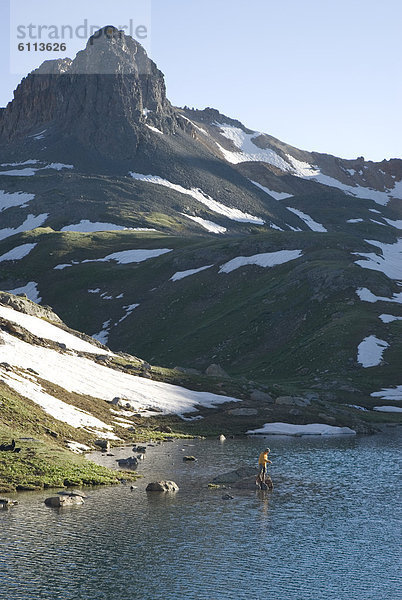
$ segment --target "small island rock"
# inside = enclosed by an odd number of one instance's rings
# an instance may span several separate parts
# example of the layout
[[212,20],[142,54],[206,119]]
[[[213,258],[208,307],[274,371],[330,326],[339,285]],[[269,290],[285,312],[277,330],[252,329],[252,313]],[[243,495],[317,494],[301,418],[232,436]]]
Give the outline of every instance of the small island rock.
[[149,483],[146,489],[147,492],[154,492],[152,491],[161,492],[175,492],[179,490],[178,486],[175,482],[171,481],[159,481],[157,482],[153,482]]
[[72,495],[60,495],[52,497],[45,499],[45,505],[54,508],[58,508],[68,506],[79,505],[84,503],[84,499],[81,495]]

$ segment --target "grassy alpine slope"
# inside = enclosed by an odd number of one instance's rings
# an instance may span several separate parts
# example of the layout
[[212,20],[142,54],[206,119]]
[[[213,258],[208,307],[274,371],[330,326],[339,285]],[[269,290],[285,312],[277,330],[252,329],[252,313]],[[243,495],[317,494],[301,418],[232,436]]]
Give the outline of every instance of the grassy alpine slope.
[[[369,393],[398,384],[398,356],[401,350],[399,332],[400,322],[382,323],[379,314],[390,312],[397,317],[401,311],[399,304],[380,301],[374,303],[362,301],[355,292],[360,288],[367,288],[379,297],[390,298],[399,291],[397,285],[383,273],[356,266],[356,252],[373,252],[373,247],[354,233],[277,232],[229,237],[192,236],[182,237],[152,232],[123,231],[91,233],[55,232],[49,229],[37,229],[0,242],[0,253],[21,244],[32,243],[37,244],[27,257],[17,261],[0,263],[2,280],[17,286],[18,282],[35,281],[45,304],[50,304],[69,326],[90,334],[103,333],[103,338],[113,350],[122,350],[156,364],[172,368],[178,365],[203,371],[212,363],[219,363],[233,379],[241,377],[268,386],[278,383],[294,391],[316,389],[333,401],[358,400],[369,407],[374,405]],[[295,260],[269,268],[253,265],[243,266],[228,273],[219,271],[231,259],[282,250],[300,250],[302,255]],[[366,369],[357,363],[357,347],[370,334],[389,342],[381,365]],[[135,249],[168,249],[167,254],[138,263],[118,264],[114,261],[100,262],[95,261],[114,253]],[[170,280],[174,274],[206,266],[210,268],[175,281]],[[384,238],[389,244],[395,239],[387,230]],[[60,265],[73,265],[59,269],[54,268]]]
[[[114,484],[121,478],[132,479],[133,472],[117,472],[99,467],[70,451],[94,448],[97,438],[107,436],[113,444],[134,443],[161,440],[171,436],[234,434],[239,435],[266,422],[279,421],[301,423],[318,422],[349,427],[362,432],[372,431],[382,423],[399,423],[399,416],[369,411],[363,412],[347,405],[334,402],[329,392],[306,386],[306,379],[295,373],[292,377],[269,378],[269,383],[257,383],[239,375],[228,378],[219,372],[212,376],[204,375],[193,369],[172,369],[153,366],[127,354],[107,354],[106,349],[57,322],[54,313],[31,302],[8,294],[2,294],[1,338],[0,391],[0,442],[9,442],[15,438],[19,452],[0,452],[0,490],[5,492],[53,487]],[[107,400],[83,392],[80,387],[88,385],[86,379],[94,368],[96,378],[114,379],[113,393],[118,393],[128,380],[134,385],[132,393],[115,403],[110,395]],[[72,380],[81,377],[72,373],[65,378],[63,371],[68,368],[72,359],[77,369],[83,360],[86,375],[76,392]],[[195,396],[190,407],[190,418],[181,418],[177,402],[195,392],[203,392],[203,397]],[[307,401],[301,410],[280,401],[286,394],[300,396],[301,392]],[[220,404],[210,407],[210,396],[221,399]],[[172,405],[166,404],[163,397],[173,392]],[[164,387],[160,396],[159,383],[181,387]],[[147,402],[146,389],[149,384],[153,390]],[[28,363],[20,362],[22,354],[30,357]],[[145,377],[146,388],[137,385]],[[55,366],[49,367],[42,362],[48,360]],[[21,313],[33,316],[27,321]],[[18,350],[16,356],[12,350],[15,344]],[[61,334],[64,343],[56,341]],[[85,420],[77,423],[77,416]],[[194,415],[202,420],[192,420]],[[346,392],[352,390],[344,385]]]

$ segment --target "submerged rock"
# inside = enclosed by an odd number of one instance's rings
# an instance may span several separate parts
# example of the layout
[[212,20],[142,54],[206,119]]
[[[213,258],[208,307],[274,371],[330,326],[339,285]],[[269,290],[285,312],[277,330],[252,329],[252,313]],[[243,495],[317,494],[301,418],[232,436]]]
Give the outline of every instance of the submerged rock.
[[175,482],[171,481],[160,481],[156,482],[153,482],[149,483],[146,489],[147,492],[175,492],[179,490],[178,486]]
[[196,462],[197,460],[197,458],[193,456],[184,456],[183,459],[184,462]]
[[236,469],[226,473],[216,476],[212,481],[212,483],[217,484],[233,484],[245,479],[252,477],[255,478],[257,473],[255,468],[247,466],[241,466]]

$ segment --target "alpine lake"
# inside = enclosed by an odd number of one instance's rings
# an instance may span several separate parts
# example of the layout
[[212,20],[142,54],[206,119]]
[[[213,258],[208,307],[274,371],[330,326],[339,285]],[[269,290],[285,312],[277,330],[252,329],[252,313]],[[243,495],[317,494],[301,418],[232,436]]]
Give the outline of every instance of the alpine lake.
[[[58,490],[15,494],[19,505],[0,512],[0,596],[2,600],[260,600],[397,600],[402,598],[402,587],[399,568],[401,508],[400,485],[400,427],[386,427],[383,433],[369,436],[258,436],[235,439],[177,440],[147,447],[145,460],[140,461],[137,472],[142,476],[132,484],[84,489],[87,498],[82,505],[59,509],[46,508],[44,500]],[[210,488],[208,484],[214,477],[243,465],[256,466],[260,450],[271,447],[273,491]],[[94,452],[92,460],[113,467],[117,459],[132,455],[131,447],[112,449],[113,457]],[[158,480],[174,480],[180,488],[176,493],[145,492],[146,484]],[[182,461],[186,455],[196,456],[197,462]],[[233,498],[222,499],[226,492]]]

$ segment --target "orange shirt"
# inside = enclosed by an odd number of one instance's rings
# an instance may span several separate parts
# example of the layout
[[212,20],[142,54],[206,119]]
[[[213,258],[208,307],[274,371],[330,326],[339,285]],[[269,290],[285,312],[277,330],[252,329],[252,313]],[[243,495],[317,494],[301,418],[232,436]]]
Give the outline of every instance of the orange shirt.
[[270,462],[268,458],[268,453],[266,452],[261,452],[260,456],[259,457],[258,464],[261,465],[265,465],[269,462]]

